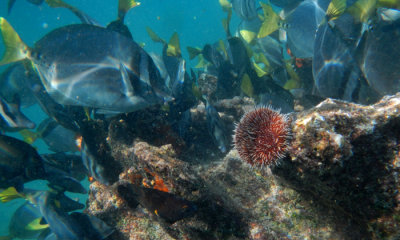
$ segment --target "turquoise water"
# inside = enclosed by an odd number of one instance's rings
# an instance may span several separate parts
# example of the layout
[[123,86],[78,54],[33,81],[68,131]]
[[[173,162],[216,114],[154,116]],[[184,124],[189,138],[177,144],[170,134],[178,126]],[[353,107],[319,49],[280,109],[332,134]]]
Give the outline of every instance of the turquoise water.
[[[185,46],[202,46],[206,43],[211,43],[224,38],[225,34],[220,20],[225,16],[217,0],[197,0],[195,5],[193,1],[181,0],[142,0],[140,6],[130,11],[125,18],[125,23],[129,27],[136,42],[145,44],[145,51],[161,54],[162,44],[153,43],[144,28],[148,26],[164,39],[168,40],[175,30],[179,35],[183,57],[189,59]],[[50,31],[58,27],[74,23],[79,23],[79,19],[74,16],[70,11],[63,9],[53,9],[44,4],[37,6],[23,0],[17,0],[10,15],[7,14],[7,1],[0,1],[0,16],[7,19],[19,34],[22,40],[30,46]],[[88,14],[101,24],[106,25],[115,19],[117,14],[117,0],[68,0],[67,2]],[[16,200],[0,205],[0,236],[7,235],[9,221],[15,209],[21,205],[24,200]],[[38,124],[46,117],[39,107],[35,106],[22,110],[31,120]],[[45,181],[36,181],[25,185],[27,188],[46,189]],[[33,144],[41,154],[50,152],[40,139]],[[79,198],[81,202],[85,202],[86,196],[75,194],[72,198]],[[4,47],[1,43],[0,52],[4,52]],[[12,136],[20,138],[19,134],[11,134]],[[83,185],[89,186],[86,180]],[[194,61],[188,65],[196,64]],[[238,21],[235,17],[233,21]],[[1,67],[1,71],[6,67]]]

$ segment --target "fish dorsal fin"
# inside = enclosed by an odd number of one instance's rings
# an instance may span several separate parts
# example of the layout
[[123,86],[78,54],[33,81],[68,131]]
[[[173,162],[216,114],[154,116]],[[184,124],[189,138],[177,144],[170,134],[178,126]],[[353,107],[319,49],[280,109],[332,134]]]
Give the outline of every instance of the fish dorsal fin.
[[5,18],[0,17],[0,25],[1,33],[5,47],[5,52],[1,60],[0,61],[0,65],[2,65],[14,62],[20,61],[29,57],[29,49],[27,45],[21,40],[19,36],[13,28],[7,21]]
[[123,20],[127,12],[131,9],[135,7],[140,5],[141,3],[134,0],[119,0],[118,3],[118,18]]
[[166,43],[167,45],[166,41],[159,37],[151,28],[146,26],[146,30],[149,36],[152,40],[152,41],[161,43],[165,45]]
[[270,4],[266,4],[262,2],[260,2],[264,15],[264,20],[261,26],[257,36],[258,38],[262,38],[267,36],[279,29],[279,25],[280,19],[279,15],[273,10]]
[[167,49],[167,56],[170,56],[181,57],[180,43],[178,34],[176,33],[178,32],[174,32],[169,41]]

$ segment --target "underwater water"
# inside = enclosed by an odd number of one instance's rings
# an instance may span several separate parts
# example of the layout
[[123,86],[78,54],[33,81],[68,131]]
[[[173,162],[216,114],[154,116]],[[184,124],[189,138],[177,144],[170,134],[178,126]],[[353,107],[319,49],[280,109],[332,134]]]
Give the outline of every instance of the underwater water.
[[[393,95],[400,91],[400,4],[394,0],[276,0],[272,1],[232,0],[143,0],[138,4],[132,0],[44,0],[10,0],[0,2],[0,26],[3,42],[0,46],[3,57],[0,63],[0,201],[0,235],[20,239],[126,239],[141,231],[155,239],[168,232],[167,240],[189,235],[189,239],[270,239],[271,235],[279,239],[376,239],[400,235],[398,186],[400,170],[397,156],[397,120],[378,126],[390,113],[381,118],[369,112],[364,115],[362,105],[373,105],[386,95]],[[335,177],[353,175],[345,160],[356,158],[355,167],[368,152],[358,131],[347,128],[367,129],[365,122],[377,124],[367,133],[381,140],[388,126],[396,136],[383,137],[389,150],[375,151],[390,160],[389,168],[381,158],[378,169],[386,169],[393,178],[369,176],[361,166],[350,180],[355,185],[345,186]],[[295,185],[309,179],[321,181],[321,191]],[[313,108],[328,98],[337,99],[329,116],[329,107]],[[314,206],[307,193],[329,209],[329,218],[324,219],[326,212]],[[367,196],[372,191],[371,200],[360,200],[366,207],[354,207],[359,196]],[[346,220],[352,230],[337,230]],[[289,187],[274,178],[273,174],[289,181]],[[351,104],[360,104],[360,111],[353,114]],[[135,222],[136,232],[128,225],[129,221]],[[184,223],[191,223],[192,229],[186,228]],[[345,216],[343,221],[331,220],[339,218]],[[116,213],[123,213],[117,221]],[[127,216],[125,209],[133,210]]]

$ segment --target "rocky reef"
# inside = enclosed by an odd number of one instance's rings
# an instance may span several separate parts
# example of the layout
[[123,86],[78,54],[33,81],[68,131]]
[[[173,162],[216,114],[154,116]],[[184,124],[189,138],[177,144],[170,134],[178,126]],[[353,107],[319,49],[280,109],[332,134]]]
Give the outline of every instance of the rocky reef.
[[[139,128],[137,119],[147,119],[143,115],[127,116],[111,121],[108,128],[106,141],[108,154],[125,169],[119,175],[119,180],[110,187],[96,182],[91,182],[87,212],[101,218],[117,230],[108,239],[325,239],[397,239],[400,235],[400,211],[399,176],[400,168],[399,151],[400,129],[400,94],[384,98],[374,105],[366,106],[329,99],[310,109],[290,114],[291,132],[290,147],[285,157],[276,165],[260,169],[251,167],[240,159],[236,150],[232,149],[226,154],[219,153],[207,134],[204,105],[200,104],[192,112],[193,120],[190,133],[198,137],[189,145],[174,134],[162,135],[170,129],[163,124],[163,114],[149,111],[145,114],[152,115],[150,127]],[[153,212],[140,205],[135,205],[120,196],[116,189],[123,182],[171,193],[196,205],[196,213],[170,224]],[[247,110],[254,109],[254,103],[249,99],[235,98],[219,101],[215,106],[229,131],[233,130],[234,125]]]

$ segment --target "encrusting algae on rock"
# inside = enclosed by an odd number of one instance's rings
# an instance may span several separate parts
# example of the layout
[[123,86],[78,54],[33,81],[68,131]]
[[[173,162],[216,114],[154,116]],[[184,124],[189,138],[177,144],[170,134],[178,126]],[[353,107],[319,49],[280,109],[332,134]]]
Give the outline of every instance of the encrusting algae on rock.
[[[119,197],[115,190],[92,182],[88,208],[89,212],[102,218],[106,223],[116,227],[120,235],[114,239],[219,239],[303,239],[307,238],[326,239],[379,239],[383,237],[391,237],[399,235],[399,171],[400,95],[387,97],[373,106],[364,106],[346,102],[328,99],[314,108],[298,113],[291,125],[292,138],[288,142],[287,156],[281,159],[278,165],[272,165],[267,168],[251,168],[241,160],[237,151],[233,149],[223,158],[207,164],[189,164],[179,159],[171,145],[155,147],[136,139],[130,145],[115,138],[110,141],[113,157],[123,165],[126,170],[121,174],[118,184],[142,178],[139,182],[154,188],[152,184],[161,179],[169,192],[196,205],[197,210],[193,215],[169,224],[139,205],[137,208],[128,207],[129,203]],[[226,114],[235,113],[237,106],[224,103]],[[231,114],[233,120],[238,121],[239,116]],[[241,105],[242,109],[250,106]]]

